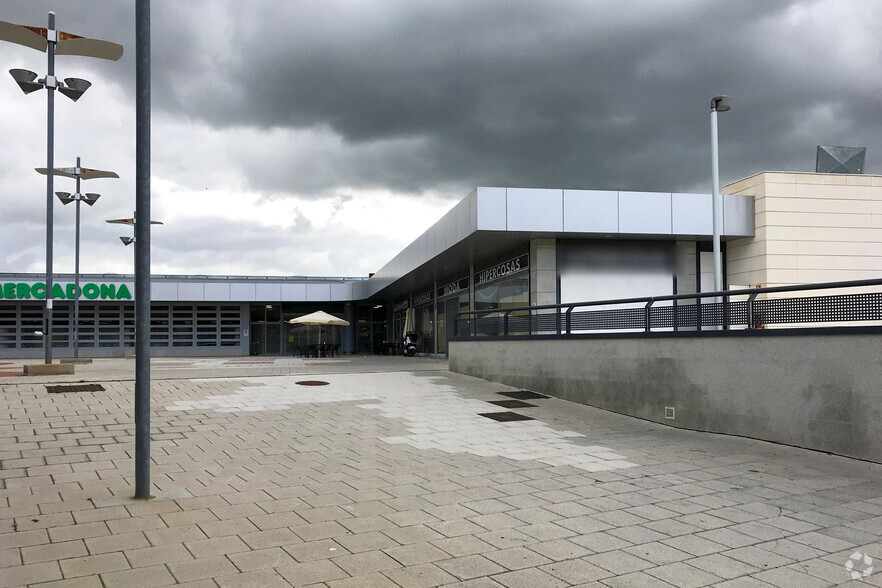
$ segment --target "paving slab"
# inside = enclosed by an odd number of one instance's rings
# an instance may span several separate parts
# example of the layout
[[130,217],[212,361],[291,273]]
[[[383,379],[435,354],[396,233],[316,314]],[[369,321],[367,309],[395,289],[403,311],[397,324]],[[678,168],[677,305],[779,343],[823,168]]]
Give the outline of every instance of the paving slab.
[[[516,389],[449,372],[441,358],[343,358],[318,362],[297,358],[261,358],[260,363],[232,358],[157,358],[151,363],[152,500],[133,499],[133,419],[134,363],[131,359],[100,359],[76,367],[76,375],[0,376],[0,586],[219,586],[438,586],[706,586],[844,585],[858,572],[864,585],[882,585],[882,466],[764,442],[674,429],[551,398],[530,401],[529,421],[497,421],[479,416]],[[49,393],[45,385],[100,384],[101,390]],[[302,380],[324,380],[325,386],[298,386]]]

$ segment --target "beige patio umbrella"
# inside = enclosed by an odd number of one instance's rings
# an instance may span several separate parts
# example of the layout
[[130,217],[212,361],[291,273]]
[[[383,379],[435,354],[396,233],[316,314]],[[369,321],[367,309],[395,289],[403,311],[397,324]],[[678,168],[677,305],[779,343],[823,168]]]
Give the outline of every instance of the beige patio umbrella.
[[[350,326],[349,322],[345,320],[329,314],[320,310],[315,312],[286,321],[290,324],[297,324],[314,326],[318,326],[322,327],[326,325],[341,326]],[[321,328],[319,339],[321,340]]]

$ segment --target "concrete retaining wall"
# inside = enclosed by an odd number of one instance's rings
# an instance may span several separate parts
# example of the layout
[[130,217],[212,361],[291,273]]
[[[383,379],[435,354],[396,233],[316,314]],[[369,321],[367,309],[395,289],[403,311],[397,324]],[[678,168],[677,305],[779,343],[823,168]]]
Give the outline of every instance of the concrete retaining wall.
[[[450,341],[450,370],[681,428],[739,435],[845,455],[882,463],[882,334],[822,335],[564,339],[560,340]],[[675,419],[665,419],[665,407],[675,407]]]

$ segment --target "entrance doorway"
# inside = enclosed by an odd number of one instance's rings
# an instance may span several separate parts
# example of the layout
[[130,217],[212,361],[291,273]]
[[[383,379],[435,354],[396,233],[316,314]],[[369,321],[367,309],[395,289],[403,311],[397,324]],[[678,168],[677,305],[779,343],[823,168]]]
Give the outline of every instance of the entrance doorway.
[[277,323],[252,323],[251,328],[252,332],[251,351],[251,355],[281,355],[281,325]]
[[282,344],[281,305],[277,304],[252,304],[250,313],[251,323],[251,334],[250,355],[281,355]]

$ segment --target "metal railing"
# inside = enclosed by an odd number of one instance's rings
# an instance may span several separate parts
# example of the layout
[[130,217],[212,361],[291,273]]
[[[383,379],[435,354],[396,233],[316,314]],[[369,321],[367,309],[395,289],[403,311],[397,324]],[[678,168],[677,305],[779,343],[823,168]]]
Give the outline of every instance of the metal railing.
[[[475,310],[458,313],[454,326],[454,338],[522,336],[562,336],[618,332],[688,332],[737,329],[747,330],[783,326],[848,326],[867,325],[868,321],[882,321],[882,279],[874,279],[789,286],[597,301],[500,309]],[[871,291],[826,294],[831,291],[858,288]],[[815,291],[816,295],[796,296],[792,293]]]

